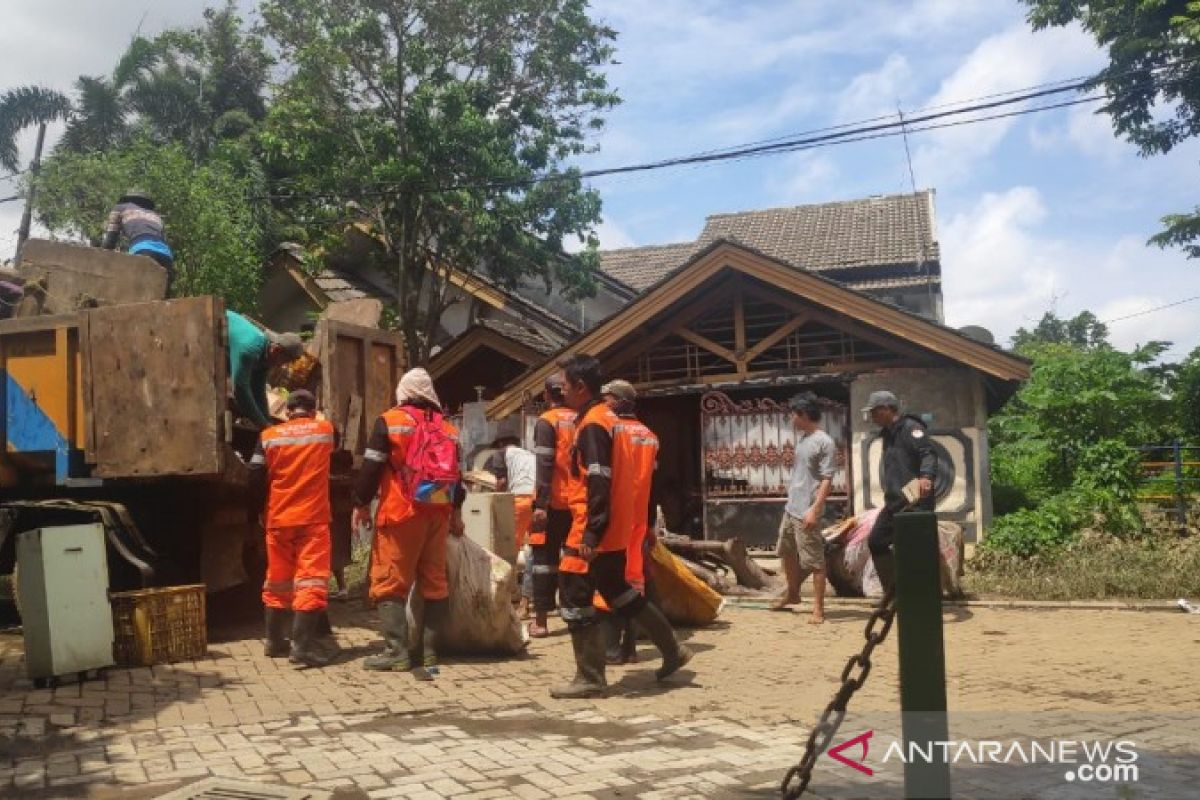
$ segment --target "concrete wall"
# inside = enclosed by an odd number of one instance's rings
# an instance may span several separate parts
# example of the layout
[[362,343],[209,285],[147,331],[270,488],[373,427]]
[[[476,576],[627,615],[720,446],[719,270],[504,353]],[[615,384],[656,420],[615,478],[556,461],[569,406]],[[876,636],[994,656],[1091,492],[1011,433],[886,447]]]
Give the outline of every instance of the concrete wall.
[[861,376],[851,384],[851,457],[854,485],[854,507],[860,511],[882,503],[878,472],[881,449],[874,424],[863,420],[861,410],[872,391],[887,390],[894,392],[900,400],[903,413],[911,413],[926,420],[932,440],[940,447],[943,462],[956,465],[953,481],[945,480],[946,493],[939,501],[938,512],[945,518],[962,524],[967,541],[979,541],[991,519],[991,498],[986,424],[987,418],[983,380],[977,372],[965,368],[927,368],[882,371]]

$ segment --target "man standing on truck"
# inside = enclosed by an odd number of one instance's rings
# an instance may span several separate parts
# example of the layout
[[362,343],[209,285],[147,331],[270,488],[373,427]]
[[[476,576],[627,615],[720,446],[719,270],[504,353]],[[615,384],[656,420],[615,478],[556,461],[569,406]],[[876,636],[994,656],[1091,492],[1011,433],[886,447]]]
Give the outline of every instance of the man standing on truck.
[[274,367],[288,363],[300,357],[304,351],[303,342],[297,334],[291,333],[278,334],[264,331],[247,318],[235,312],[226,310],[228,335],[229,369],[232,386],[234,403],[239,414],[261,429],[272,425],[266,393],[268,372]]
[[562,549],[571,526],[571,516],[567,496],[570,456],[574,440],[576,413],[565,405],[561,375],[556,373],[545,379],[544,398],[547,408],[536,423],[534,433],[534,452],[536,460],[536,482],[530,538],[533,591],[534,623],[528,628],[531,638],[548,637],[548,614],[557,607],[558,567]]
[[[261,493],[265,483],[266,501],[265,525],[268,562],[262,597],[265,609],[267,657],[290,657],[290,661],[300,667],[321,667],[329,663],[330,657],[317,643],[328,591],[331,551],[330,526],[331,517],[330,490],[331,459],[335,449],[335,431],[331,422],[316,419],[316,398],[305,389],[290,393],[287,402],[288,421],[264,430],[249,465]],[[290,647],[286,636],[291,629]]]
[[597,591],[615,615],[633,620],[645,630],[664,657],[656,676],[661,681],[689,662],[693,651],[679,644],[665,615],[626,580],[627,550],[639,527],[647,525],[652,513],[651,484],[658,451],[658,439],[643,425],[622,420],[601,399],[602,382],[600,364],[594,357],[579,354],[560,361],[566,404],[578,412],[570,465],[569,502],[573,521],[559,567],[562,617],[568,623],[578,672],[570,684],[551,689],[550,696],[561,699],[601,696],[606,691],[606,630],[597,623],[593,597]]
[[423,653],[421,667],[415,674],[419,680],[432,680],[437,671],[436,647],[448,613],[447,536],[464,533],[460,508],[465,497],[459,465],[458,430],[446,420],[429,374],[420,367],[403,374],[396,391],[397,405],[375,419],[356,488],[352,525],[356,528],[368,523],[371,501],[378,490],[379,500],[371,558],[369,597],[378,606],[385,645],[382,654],[365,658],[364,669],[378,671],[408,671],[414,667],[408,649],[407,600],[415,582],[425,603],[422,627],[417,636]]
[[174,279],[174,255],[164,238],[164,227],[162,219],[155,211],[155,203],[143,189],[131,189],[121,196],[108,216],[102,247],[109,250],[116,249],[119,239],[124,238],[127,242],[126,253],[148,256],[165,269],[167,275],[166,294],[169,298]]

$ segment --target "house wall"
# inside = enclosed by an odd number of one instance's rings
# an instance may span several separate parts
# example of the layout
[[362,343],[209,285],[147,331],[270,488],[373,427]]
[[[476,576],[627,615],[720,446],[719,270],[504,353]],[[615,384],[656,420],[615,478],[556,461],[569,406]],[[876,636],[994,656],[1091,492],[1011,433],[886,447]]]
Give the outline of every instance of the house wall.
[[938,516],[963,525],[966,541],[979,541],[991,519],[991,498],[987,434],[987,415],[983,379],[976,371],[964,368],[925,368],[886,371],[861,375],[851,385],[851,451],[854,464],[854,507],[860,511],[883,504],[879,468],[881,449],[876,426],[864,420],[861,411],[872,391],[889,390],[896,394],[902,405],[902,411],[925,419],[931,438],[940,452]]
[[287,271],[282,269],[269,269],[259,294],[261,319],[263,324],[275,331],[299,331],[302,325],[313,320],[311,316],[319,313],[320,309],[313,300]]

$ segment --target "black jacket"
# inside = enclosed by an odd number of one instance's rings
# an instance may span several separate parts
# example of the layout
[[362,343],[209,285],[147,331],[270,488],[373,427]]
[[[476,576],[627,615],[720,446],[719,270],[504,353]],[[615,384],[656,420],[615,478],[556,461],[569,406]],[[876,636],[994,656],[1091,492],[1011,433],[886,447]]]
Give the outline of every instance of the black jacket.
[[[896,510],[907,504],[902,490],[909,482],[919,477],[935,478],[937,473],[937,454],[926,431],[926,424],[915,416],[907,415],[898,419],[890,426],[881,430],[882,446],[883,484],[885,504]],[[932,510],[934,497],[930,496],[917,504],[917,508]]]

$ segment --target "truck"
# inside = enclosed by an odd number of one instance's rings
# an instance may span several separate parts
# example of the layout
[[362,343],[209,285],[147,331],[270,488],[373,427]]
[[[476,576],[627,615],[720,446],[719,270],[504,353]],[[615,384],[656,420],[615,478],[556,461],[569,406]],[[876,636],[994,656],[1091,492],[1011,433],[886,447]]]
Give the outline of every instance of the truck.
[[[0,576],[14,570],[16,534],[38,527],[102,521],[108,542],[111,589],[117,590],[203,582],[211,593],[246,585],[255,589],[263,569],[259,512],[251,500],[246,463],[258,434],[237,425],[229,407],[226,315],[223,302],[214,296],[127,302],[58,292],[54,304],[35,314],[0,321]],[[359,466],[372,419],[393,404],[393,391],[404,369],[403,340],[396,333],[324,319],[317,324],[310,350],[320,359],[318,405],[342,433],[332,489],[336,524],[348,524],[353,471]],[[130,259],[158,268],[146,258],[33,240],[25,247],[36,263],[23,265],[26,274],[37,275],[36,264],[52,262],[83,274],[103,260]]]

